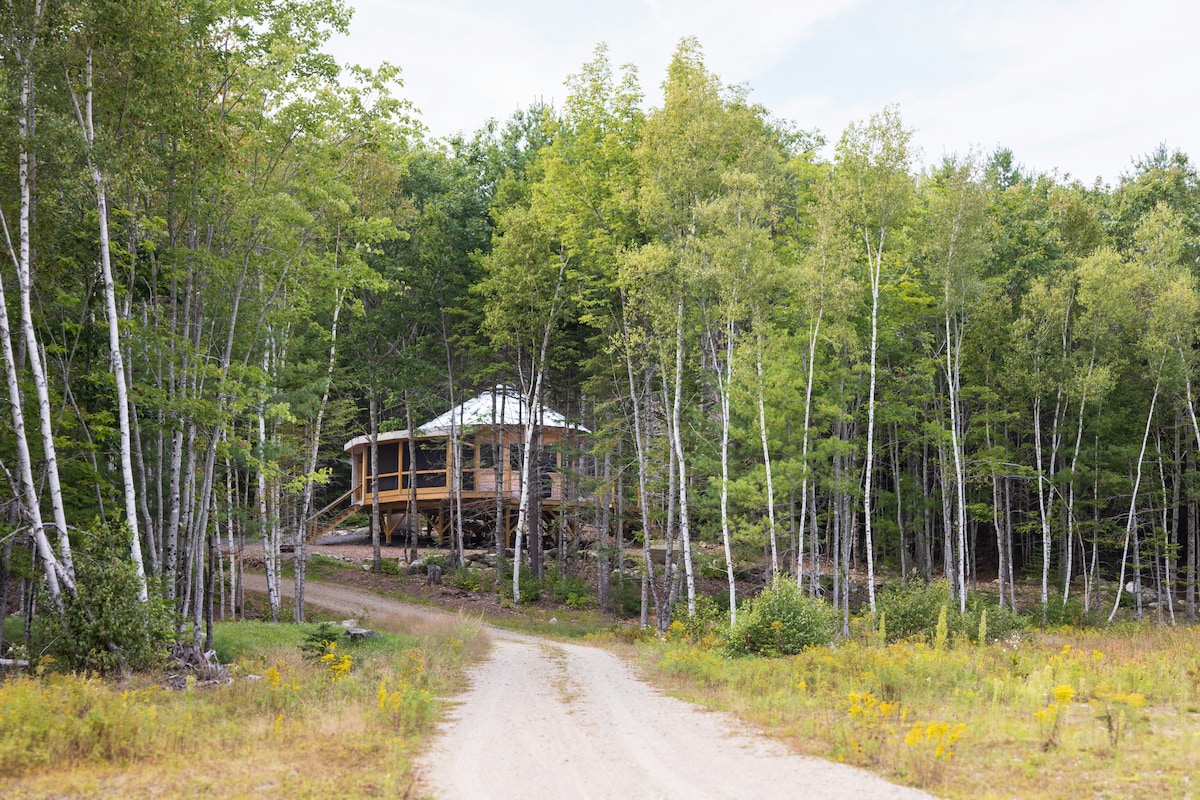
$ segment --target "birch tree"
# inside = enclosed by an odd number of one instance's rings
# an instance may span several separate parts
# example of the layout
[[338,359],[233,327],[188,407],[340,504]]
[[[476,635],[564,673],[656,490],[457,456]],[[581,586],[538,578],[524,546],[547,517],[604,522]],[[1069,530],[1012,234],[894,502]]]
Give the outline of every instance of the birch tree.
[[911,173],[911,131],[904,128],[897,107],[890,106],[864,124],[852,124],[845,131],[836,149],[834,176],[837,195],[847,222],[861,248],[859,255],[866,269],[870,298],[869,367],[863,501],[869,607],[875,611],[874,568],[874,550],[872,516],[879,310],[885,260],[895,270],[905,223],[914,191]]

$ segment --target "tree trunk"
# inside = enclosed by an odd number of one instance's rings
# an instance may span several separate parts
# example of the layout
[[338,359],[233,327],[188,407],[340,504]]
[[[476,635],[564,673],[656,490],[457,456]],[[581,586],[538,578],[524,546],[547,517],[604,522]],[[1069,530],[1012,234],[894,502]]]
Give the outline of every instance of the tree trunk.
[[770,574],[773,579],[779,570],[779,563],[776,536],[776,525],[772,473],[765,408],[765,390],[762,357],[762,338],[760,333],[757,338],[756,363],[756,372],[758,380],[757,400],[761,443],[764,461],[769,532],[770,556]]
[[371,502],[370,529],[373,556],[372,573],[381,574],[382,568],[380,542],[380,518],[378,476],[379,401],[376,388],[372,386],[369,393],[370,457]]
[[297,524],[294,545],[294,620],[298,623],[304,623],[304,593],[306,573],[306,549],[309,526],[309,518],[312,512],[314,492],[314,475],[316,471],[322,434],[325,411],[328,404],[335,365],[339,318],[342,300],[342,289],[335,289],[330,338],[330,346],[324,388],[314,424],[305,466],[305,480],[300,513]]
[[141,550],[135,482],[133,471],[128,397],[120,336],[120,321],[115,300],[115,284],[112,273],[106,187],[102,174],[95,160],[95,133],[93,121],[92,53],[90,47],[86,55],[84,105],[82,109],[72,86],[71,91],[79,121],[87,147],[89,168],[95,193],[98,217],[100,262],[104,285],[105,301],[109,338],[110,364],[116,387],[120,443],[120,459],[124,491],[126,524],[130,532],[130,555],[136,571],[139,601],[145,602],[149,599]]
[[[1110,625],[1119,607],[1124,587],[1128,554],[1131,537],[1135,536],[1136,516],[1136,506],[1142,473],[1142,468],[1152,423],[1154,411],[1161,384],[1156,380],[1146,421],[1145,429],[1136,468],[1136,474],[1130,500],[1122,554],[1121,565],[1115,602],[1107,620]],[[1135,558],[1137,557],[1135,545]]]
[[695,615],[695,586],[691,545],[691,535],[688,496],[688,476],[682,441],[681,428],[684,335],[683,326],[683,304],[681,298],[677,305],[675,361],[675,375],[671,431],[672,446],[678,463],[680,523],[689,617]]

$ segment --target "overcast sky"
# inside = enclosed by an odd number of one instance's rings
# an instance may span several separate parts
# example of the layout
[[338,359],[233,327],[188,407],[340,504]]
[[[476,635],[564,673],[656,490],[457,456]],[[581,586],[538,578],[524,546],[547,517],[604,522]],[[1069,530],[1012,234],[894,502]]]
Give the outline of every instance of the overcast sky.
[[564,79],[591,58],[596,43],[607,42],[613,62],[636,64],[649,107],[659,104],[666,65],[680,38],[694,34],[702,44],[707,66],[727,84],[747,84],[751,99],[804,128],[818,128],[832,144],[846,125],[896,101],[928,164],[947,153],[1008,147],[1028,169],[1066,173],[1090,185],[1098,176],[1111,184],[1137,158],[1163,142],[1200,160],[1200,3],[1183,0],[791,0],[593,0],[348,0],[356,9],[349,37],[339,37],[329,46],[340,61],[374,66],[384,59],[402,68],[405,91],[433,136],[475,131],[489,118],[503,119],[538,98],[561,105]]

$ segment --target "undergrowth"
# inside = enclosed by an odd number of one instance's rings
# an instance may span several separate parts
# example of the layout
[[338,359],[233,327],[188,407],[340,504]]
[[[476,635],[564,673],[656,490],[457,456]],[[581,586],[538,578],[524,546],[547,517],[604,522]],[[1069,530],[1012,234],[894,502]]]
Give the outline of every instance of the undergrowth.
[[[217,625],[217,651],[235,656],[232,684],[175,691],[158,688],[152,678],[143,676],[118,684],[43,669],[43,674],[11,678],[0,684],[0,793],[7,797],[62,795],[88,797],[99,776],[118,781],[121,793],[141,795],[170,786],[167,795],[345,797],[405,794],[412,782],[410,755],[419,740],[430,732],[441,705],[437,697],[460,683],[466,662],[478,656],[483,646],[477,625],[457,622],[421,637],[387,633],[351,644],[330,630],[254,623],[226,623]],[[300,649],[307,635],[309,651]]]
[[890,616],[883,635],[871,617],[858,620],[850,638],[829,646],[813,646],[786,657],[733,657],[712,632],[690,636],[682,622],[663,640],[642,642],[641,652],[659,683],[686,699],[737,713],[809,753],[871,768],[891,779],[934,790],[951,798],[1102,796],[1117,784],[1123,796],[1186,796],[1191,777],[1200,774],[1200,752],[1196,749],[1200,702],[1200,630],[1127,625],[1107,631],[1063,628],[993,640],[987,621],[972,634],[945,621],[940,648],[935,613],[931,634],[896,624],[909,635],[892,642]]

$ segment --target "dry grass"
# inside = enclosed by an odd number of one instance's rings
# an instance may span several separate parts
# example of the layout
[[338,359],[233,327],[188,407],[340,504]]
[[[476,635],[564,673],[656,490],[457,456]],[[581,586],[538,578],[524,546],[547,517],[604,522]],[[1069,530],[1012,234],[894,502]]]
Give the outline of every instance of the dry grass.
[[814,648],[791,658],[728,658],[715,651],[676,642],[643,644],[640,653],[652,679],[678,697],[735,713],[792,745],[797,751],[864,766],[892,779],[953,798],[1192,797],[1200,787],[1200,629],[1131,627],[1111,631],[1061,630],[979,647],[961,640],[940,651],[921,643],[878,644],[867,640],[844,643],[835,648]]
[[[460,621],[430,626],[419,634],[386,635],[337,652],[352,657],[349,673],[340,678],[335,660],[304,660],[300,653],[301,629],[241,622],[220,626],[224,649],[240,652],[232,685],[175,692],[157,689],[143,678],[141,684],[113,685],[72,676],[51,676],[10,680],[0,686],[0,795],[6,798],[177,797],[417,797],[412,758],[428,738],[443,706],[437,697],[462,685],[464,667],[487,649],[478,624]],[[373,620],[377,628],[388,627],[386,620]]]

